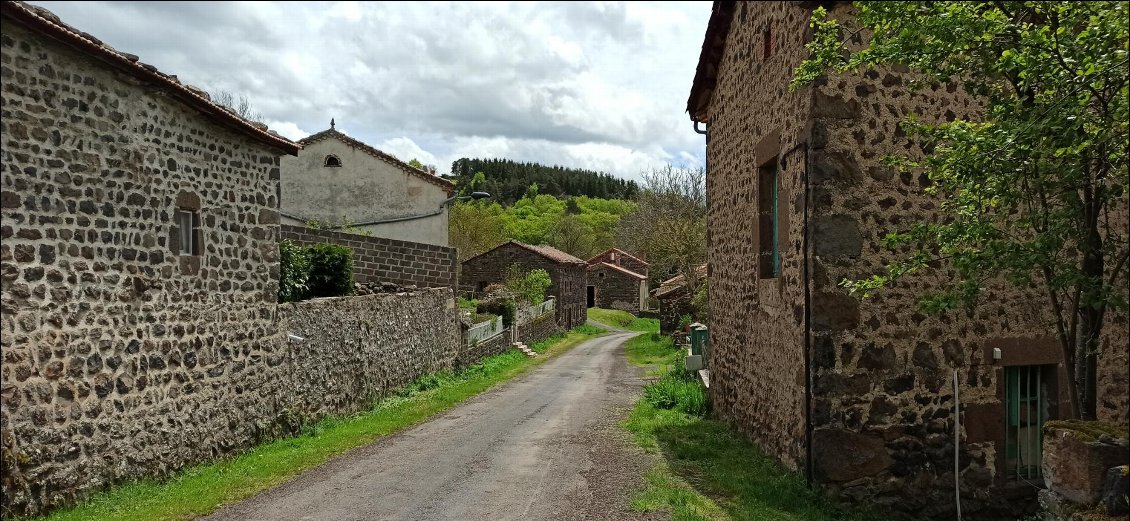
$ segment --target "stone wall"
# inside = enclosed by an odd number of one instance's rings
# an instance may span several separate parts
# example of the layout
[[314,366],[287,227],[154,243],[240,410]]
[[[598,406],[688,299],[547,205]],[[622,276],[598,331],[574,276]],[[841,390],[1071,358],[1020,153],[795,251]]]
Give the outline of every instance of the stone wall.
[[[787,83],[794,69],[808,53],[803,49],[810,12],[789,2],[739,2],[719,65],[716,88],[711,101],[708,145],[708,253],[710,269],[710,392],[714,413],[793,470],[802,467],[805,454],[804,389],[804,301],[802,267],[804,151],[793,148],[807,140],[811,93],[788,91]],[[781,273],[777,278],[759,279],[758,259],[757,168],[776,157],[786,160],[778,169]],[[770,28],[776,51],[767,59],[763,54],[763,38]],[[661,300],[661,310],[670,308],[670,303]]]
[[577,263],[556,261],[512,243],[506,243],[492,250],[466,260],[462,264],[460,276],[460,290],[462,294],[475,295],[488,285],[503,282],[509,266],[516,265],[522,270],[545,269],[553,282],[546,294],[556,297],[557,321],[564,329],[571,329],[584,323],[587,318],[586,295],[586,265],[581,261]]
[[[982,304],[970,314],[929,316],[917,311],[918,296],[953,279],[944,265],[885,289],[862,303],[846,294],[838,281],[878,272],[901,253],[884,250],[880,238],[913,222],[938,218],[937,200],[925,193],[929,178],[896,173],[879,162],[885,154],[923,154],[897,125],[910,113],[932,122],[977,115],[978,104],[954,86],[933,84],[912,92],[905,70],[871,70],[860,75],[832,75],[809,88],[789,93],[786,85],[803,57],[808,11],[793,3],[739,3],[736,7],[709,110],[709,250],[711,269],[711,391],[717,413],[788,465],[798,469],[804,461],[804,282],[801,276],[805,162],[809,163],[812,407],[814,476],[831,493],[848,500],[874,503],[914,518],[953,518],[953,370],[957,369],[961,398],[962,432],[959,457],[964,516],[973,519],[1014,518],[1035,507],[1033,488],[1009,477],[1004,466],[1004,367],[1046,365],[1059,375],[1050,397],[1053,418],[1067,411],[1066,378],[1042,290],[1021,291],[999,280],[988,283]],[[775,279],[758,279],[757,181],[751,170],[777,156],[782,275]],[[1100,414],[1115,420],[1126,418],[1126,314],[1108,313],[1099,370]],[[849,22],[855,13],[848,3],[837,3],[831,16]],[[992,361],[992,348],[1002,349],[1002,360]],[[767,46],[775,51],[765,60]]]
[[[5,515],[30,512],[70,501],[92,489],[134,478],[166,476],[184,466],[235,453],[283,429],[275,422],[288,389],[283,379],[287,358],[281,347],[275,304],[278,280],[278,223],[276,191],[281,152],[217,124],[194,109],[6,18],[0,43],[3,84],[0,256],[2,263],[2,411],[0,417]],[[199,255],[179,255],[172,213],[186,205],[197,212]]]
[[529,321],[518,326],[518,341],[528,345],[532,344],[550,337],[562,331],[553,313],[546,313],[546,314]]
[[646,279],[639,279],[621,271],[603,264],[589,264],[587,271],[587,284],[595,287],[595,307],[610,309],[617,309],[635,313],[639,312],[644,303],[640,301],[647,293],[641,294],[641,283],[646,284]]
[[357,282],[387,282],[403,286],[414,285],[422,288],[437,287],[458,288],[459,266],[455,249],[443,246],[309,228],[283,224],[281,228],[280,238],[301,244],[332,243],[350,247],[354,253],[354,277]]
[[466,367],[475,363],[486,357],[501,354],[509,351],[512,347],[512,330],[506,327],[502,332],[482,341],[472,345],[464,345],[460,351],[457,359],[455,365],[458,368]]
[[658,299],[659,305],[658,316],[661,334],[669,334],[679,329],[680,322],[683,315],[687,315],[692,313],[691,301],[685,289],[679,289]]
[[365,409],[376,399],[429,373],[452,368],[462,349],[453,292],[447,288],[435,288],[414,293],[380,294],[366,296],[326,298],[280,305],[281,328],[287,333],[302,337],[305,341],[289,344],[291,384],[287,386],[293,394],[287,407],[301,419],[314,420],[330,415],[346,415]]

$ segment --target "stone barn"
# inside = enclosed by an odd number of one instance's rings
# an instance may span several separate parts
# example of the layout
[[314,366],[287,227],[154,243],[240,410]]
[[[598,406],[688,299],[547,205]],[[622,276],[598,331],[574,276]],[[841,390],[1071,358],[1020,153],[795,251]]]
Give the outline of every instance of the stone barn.
[[[684,275],[678,275],[662,282],[654,293],[654,297],[658,303],[660,333],[669,334],[678,330],[683,316],[692,315],[694,310],[692,305],[693,295],[688,290]],[[708,265],[696,266],[695,273],[700,284],[705,282],[708,274]]]
[[558,325],[565,329],[571,329],[585,323],[587,319],[586,304],[586,262],[580,259],[547,245],[531,245],[511,240],[477,256],[469,258],[462,263],[460,278],[461,292],[468,295],[479,295],[489,285],[503,282],[510,266],[517,266],[523,271],[543,268],[550,276],[552,284],[546,293],[556,298],[556,312]]
[[586,306],[628,311],[634,313],[647,310],[648,290],[648,263],[621,250],[613,248],[588,260],[588,284],[586,288]]
[[[711,399],[714,414],[733,425],[766,452],[838,497],[882,506],[910,519],[954,519],[956,482],[966,519],[1014,519],[1031,513],[1040,483],[1041,426],[1069,410],[1063,359],[1043,293],[994,282],[973,314],[926,315],[918,311],[918,296],[946,279],[944,269],[885,289],[866,301],[856,300],[837,284],[842,280],[877,272],[894,257],[878,240],[908,223],[938,217],[937,201],[925,193],[929,178],[896,173],[880,162],[885,154],[922,154],[921,146],[903,133],[898,124],[909,114],[933,122],[977,115],[977,102],[956,86],[934,84],[912,93],[905,70],[869,70],[860,75],[830,75],[794,92],[788,86],[798,65],[806,58],[812,9],[823,4],[832,18],[853,26],[856,9],[848,2],[747,2],[715,1],[686,108],[696,128],[705,125],[706,136],[710,285]],[[1098,418],[1124,424],[1127,420],[1127,313],[1108,309],[1098,366]]]
[[65,23],[49,11],[23,2],[3,2],[0,59],[3,70],[3,156],[0,183],[3,365],[0,428],[4,516],[41,512],[118,481],[166,476],[179,468],[243,450],[282,428],[271,421],[250,421],[284,415],[278,397],[290,392],[278,377],[288,361],[276,351],[285,340],[277,315],[280,156],[297,154],[298,145],[210,101],[207,94]]

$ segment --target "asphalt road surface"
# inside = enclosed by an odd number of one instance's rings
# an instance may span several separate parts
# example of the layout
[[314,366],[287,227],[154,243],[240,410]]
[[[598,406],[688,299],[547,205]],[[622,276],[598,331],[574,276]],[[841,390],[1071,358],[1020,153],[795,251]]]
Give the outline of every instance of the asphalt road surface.
[[650,459],[633,445],[621,425],[642,390],[641,371],[625,362],[622,343],[635,334],[619,332],[587,341],[510,382],[479,395],[428,422],[347,453],[284,484],[239,503],[223,507],[206,520],[410,520],[415,521],[652,519],[659,516],[633,513],[628,504]]

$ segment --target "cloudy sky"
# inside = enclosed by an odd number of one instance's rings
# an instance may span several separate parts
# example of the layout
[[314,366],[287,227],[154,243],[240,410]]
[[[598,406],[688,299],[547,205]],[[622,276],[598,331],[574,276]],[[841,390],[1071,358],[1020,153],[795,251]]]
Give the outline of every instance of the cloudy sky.
[[607,171],[621,177],[636,178],[641,170],[664,165],[701,166],[705,146],[684,111],[711,6],[711,2],[566,2],[562,3],[316,2],[33,2],[54,11],[63,21],[211,93],[220,90],[246,95],[269,127],[294,140],[328,128],[332,116],[339,130],[407,161],[415,157],[445,173],[458,157],[498,157]]

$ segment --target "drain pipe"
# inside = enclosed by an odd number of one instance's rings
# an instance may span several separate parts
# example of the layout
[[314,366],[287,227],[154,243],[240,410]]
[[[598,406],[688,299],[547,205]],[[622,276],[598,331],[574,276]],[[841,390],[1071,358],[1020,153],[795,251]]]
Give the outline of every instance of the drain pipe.
[[955,366],[953,373],[954,405],[954,486],[957,518],[957,521],[962,521],[961,506],[959,456],[960,434],[961,425],[960,416],[959,379],[958,370]]

